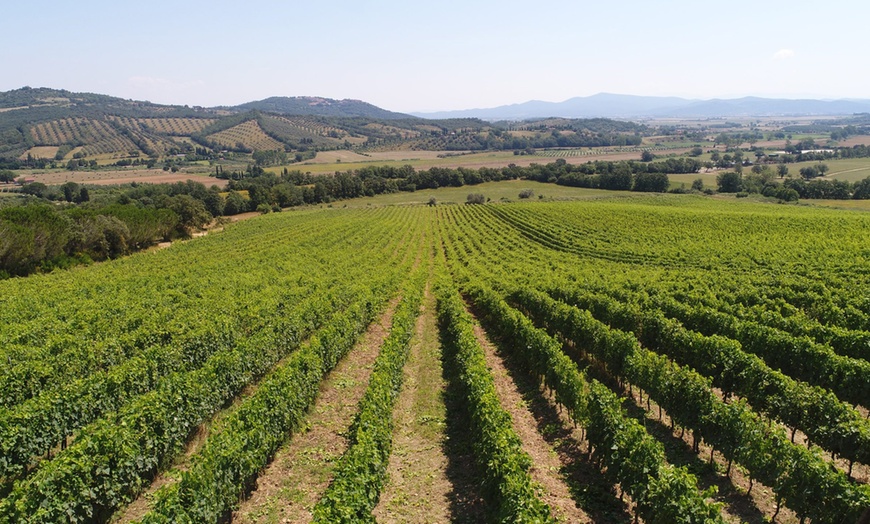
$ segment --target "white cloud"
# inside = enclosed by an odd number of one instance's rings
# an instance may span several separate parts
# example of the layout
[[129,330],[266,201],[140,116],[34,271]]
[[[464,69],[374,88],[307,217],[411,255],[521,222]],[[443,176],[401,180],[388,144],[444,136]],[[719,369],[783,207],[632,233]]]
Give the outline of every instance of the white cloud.
[[781,49],[774,53],[772,58],[775,60],[784,60],[789,59],[795,56],[795,51],[792,49]]

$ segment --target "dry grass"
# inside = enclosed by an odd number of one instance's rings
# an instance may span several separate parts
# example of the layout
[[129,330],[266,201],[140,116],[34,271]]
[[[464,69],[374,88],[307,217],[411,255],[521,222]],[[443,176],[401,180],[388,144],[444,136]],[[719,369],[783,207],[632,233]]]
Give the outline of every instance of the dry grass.
[[481,327],[475,324],[475,336],[483,348],[487,363],[492,372],[497,393],[502,407],[511,414],[514,429],[522,442],[523,450],[530,455],[532,462],[530,474],[534,482],[541,487],[541,499],[548,504],[558,521],[572,523],[591,522],[590,517],[578,507],[572,496],[568,480],[561,475],[565,465],[561,461],[560,456],[538,431],[537,423],[525,399],[511,377],[502,359],[498,354]]
[[216,185],[223,188],[228,181],[202,175],[198,175],[182,172],[173,173],[164,171],[160,169],[126,169],[91,171],[59,171],[28,174],[27,178],[50,185],[57,185],[69,182],[75,182],[81,184],[104,185],[113,185],[133,183],[173,183],[181,181],[192,180],[200,182],[207,186]]
[[383,491],[379,504],[373,512],[379,523],[433,523],[450,521],[450,498],[454,487],[447,474],[448,458],[444,452],[446,437],[446,409],[443,398],[445,387],[440,358],[441,350],[438,340],[434,297],[427,292],[411,345],[410,354],[404,372],[403,388],[394,411],[394,426],[393,447],[388,470],[389,479]]
[[32,156],[34,158],[50,159],[54,159],[57,152],[59,148],[58,146],[35,146],[24,153],[18,158],[22,159],[26,159],[28,155]]
[[273,461],[257,479],[257,488],[233,515],[233,521],[241,523],[293,523],[310,522],[312,509],[331,480],[335,464],[347,448],[346,432],[357,410],[357,406],[364,393],[380,348],[388,334],[393,312],[398,302],[396,298],[381,319],[370,326],[363,338],[338,365],[321,385],[320,392],[306,421],[306,427],[276,453]]

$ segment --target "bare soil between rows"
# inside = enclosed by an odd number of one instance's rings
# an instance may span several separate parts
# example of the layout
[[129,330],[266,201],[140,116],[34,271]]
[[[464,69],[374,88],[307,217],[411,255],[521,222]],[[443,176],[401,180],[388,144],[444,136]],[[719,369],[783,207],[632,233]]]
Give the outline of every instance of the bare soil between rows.
[[336,462],[346,450],[348,444],[345,434],[357,411],[357,406],[365,391],[380,348],[389,333],[392,317],[399,300],[395,298],[380,319],[370,326],[363,337],[322,383],[318,397],[305,423],[305,428],[277,452],[272,462],[257,479],[257,487],[233,514],[233,521],[244,523],[267,522],[298,523],[311,521],[313,508],[329,484]]

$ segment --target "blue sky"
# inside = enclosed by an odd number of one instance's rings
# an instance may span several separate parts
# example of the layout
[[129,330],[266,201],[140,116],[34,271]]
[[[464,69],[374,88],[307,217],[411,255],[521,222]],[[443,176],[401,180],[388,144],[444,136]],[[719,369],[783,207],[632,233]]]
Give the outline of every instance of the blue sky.
[[756,96],[839,98],[870,98],[870,73],[866,24],[870,16],[870,2],[834,0],[828,2],[741,0],[727,2],[667,1],[463,1],[422,2],[382,0],[282,2],[260,0],[196,2],[183,0],[138,2],[90,0],[76,1],[36,1],[5,4],[0,42],[0,90],[42,86],[100,93],[160,103],[199,105],[232,105],[271,96],[309,95],[360,99],[394,111],[427,111],[489,107],[532,100],[558,101],[602,92],[698,98]]

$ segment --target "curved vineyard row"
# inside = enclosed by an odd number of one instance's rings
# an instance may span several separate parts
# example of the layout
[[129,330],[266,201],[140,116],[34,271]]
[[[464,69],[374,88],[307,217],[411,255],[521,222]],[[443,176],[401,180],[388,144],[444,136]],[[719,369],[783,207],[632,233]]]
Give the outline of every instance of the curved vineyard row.
[[754,409],[794,429],[803,430],[811,441],[826,450],[852,461],[870,464],[870,422],[851,406],[840,401],[830,391],[799,382],[780,372],[772,370],[759,357],[743,352],[739,343],[720,336],[707,337],[685,329],[679,322],[666,318],[662,312],[655,310],[642,311],[605,296],[589,294],[562,283],[545,290],[552,296],[569,304],[592,312],[593,316],[612,327],[633,333],[646,348],[669,357],[712,379],[714,384],[721,389],[726,400],[732,392],[745,398]]
[[[495,275],[490,277],[497,282],[507,283],[511,279],[527,280],[531,278],[536,281],[534,277],[549,265],[553,270],[557,267],[562,268],[570,265],[563,257],[559,257],[559,263],[554,263],[556,259],[535,252],[529,253],[519,250],[517,245],[510,242],[501,240],[505,237],[503,228],[496,233],[495,229],[475,235],[457,236],[452,238],[449,230],[445,234],[451,241],[455,238],[459,251],[455,251],[457,246],[452,246],[453,242],[447,242],[453,247],[452,256],[465,260],[465,264],[475,268],[482,274]],[[820,466],[824,461],[819,458],[815,459],[808,459],[812,454],[807,455],[798,449],[804,448],[796,448],[792,452],[797,454],[795,460],[805,462],[809,460],[809,465],[803,466],[810,470],[817,469],[821,472],[827,470],[827,466]],[[458,220],[467,233],[470,228],[480,227],[483,220],[473,220],[466,216]],[[801,501],[799,496],[794,495],[790,504],[809,514],[816,510],[807,507],[807,503]],[[837,513],[825,513],[828,509],[818,509],[814,522],[825,517],[818,516],[826,514],[830,516]],[[857,499],[846,496],[846,500],[851,500],[856,506],[850,511],[854,513],[860,505],[861,496]],[[815,486],[824,485],[829,480],[822,476],[815,479]],[[477,256],[486,260],[481,266],[472,262]],[[833,482],[844,486],[849,483],[842,481]],[[528,259],[528,262],[517,262],[517,259]],[[467,215],[467,211],[463,210],[459,215]],[[489,255],[486,251],[492,251],[497,254]],[[819,466],[812,465],[814,460],[818,462]],[[492,244],[501,244],[500,249]],[[523,246],[519,249],[525,249],[529,246]],[[685,398],[679,395],[675,398]],[[822,427],[823,432],[828,430]],[[784,475],[789,476],[788,471]],[[773,482],[769,477],[768,481]],[[484,238],[488,240],[481,241]]]

